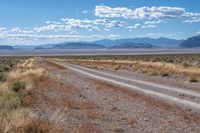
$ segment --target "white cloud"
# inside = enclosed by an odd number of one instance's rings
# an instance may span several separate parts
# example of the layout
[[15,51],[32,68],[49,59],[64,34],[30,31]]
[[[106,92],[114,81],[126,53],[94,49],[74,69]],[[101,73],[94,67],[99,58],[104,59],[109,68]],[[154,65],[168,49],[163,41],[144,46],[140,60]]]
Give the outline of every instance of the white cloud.
[[196,23],[200,22],[200,16],[199,18],[197,17],[193,17],[193,18],[183,21],[183,23],[190,23],[188,24]]
[[116,39],[120,37],[120,35],[112,34],[107,37],[111,39]]
[[46,35],[30,34],[0,34],[0,39],[2,39],[6,42],[10,43],[11,44],[18,44],[18,43],[22,44],[37,42],[41,43],[47,41],[56,42],[69,41],[73,41],[90,40],[95,40],[104,38],[100,35]]
[[112,18],[116,18],[135,19],[170,19],[187,18],[196,17],[200,17],[200,13],[187,12],[185,9],[186,8],[176,7],[172,7],[162,6],[158,7],[154,6],[150,7],[141,7],[134,9],[132,9],[124,7],[118,7],[114,8],[106,6],[96,6],[95,11],[95,15],[99,17]]
[[199,32],[195,32],[198,34],[200,34],[200,31],[197,31]]
[[149,25],[153,25],[165,22],[161,20],[157,20],[155,21],[147,21],[143,24]]
[[0,32],[7,32],[7,28],[1,27],[0,28]]
[[49,25],[39,27],[35,27],[33,30],[39,33],[40,32],[46,32],[53,31],[58,32],[56,31],[60,31],[64,30],[62,31],[66,30],[67,32],[67,28],[63,25],[55,24],[47,24]]
[[11,31],[11,32],[20,33],[29,34],[34,33],[32,30],[26,29],[25,30],[18,27],[14,27],[16,28],[12,28]]
[[82,20],[80,19],[66,18],[61,20],[64,21],[66,25],[70,26],[72,28],[82,28],[91,29],[98,30],[100,29],[96,26],[103,26],[107,28],[118,27],[122,27],[124,26],[124,22],[122,21],[115,20],[103,19],[98,19],[92,20],[84,19]]
[[130,31],[132,31],[136,29],[140,29],[151,28],[155,28],[158,26],[154,24],[157,24],[152,21],[147,21],[149,22],[145,22],[144,24],[135,24],[131,26],[129,26],[126,28]]

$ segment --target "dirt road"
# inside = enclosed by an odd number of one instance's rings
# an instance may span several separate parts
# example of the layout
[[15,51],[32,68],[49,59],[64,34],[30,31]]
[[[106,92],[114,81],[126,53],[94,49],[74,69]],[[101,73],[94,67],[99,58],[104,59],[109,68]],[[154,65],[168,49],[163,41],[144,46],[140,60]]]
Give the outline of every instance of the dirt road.
[[167,86],[149,82],[145,81],[141,81],[136,79],[132,79],[119,75],[112,73],[106,73],[102,71],[88,68],[76,65],[69,64],[56,62],[56,63],[69,69],[73,70],[77,72],[93,78],[99,80],[100,80],[113,84],[118,85],[122,87],[126,87],[133,90],[139,91],[148,95],[154,96],[162,99],[168,102],[171,102],[176,104],[180,106],[184,106],[190,109],[192,109],[199,112],[200,110],[200,94],[199,92],[191,91],[186,89],[173,87],[174,86]]

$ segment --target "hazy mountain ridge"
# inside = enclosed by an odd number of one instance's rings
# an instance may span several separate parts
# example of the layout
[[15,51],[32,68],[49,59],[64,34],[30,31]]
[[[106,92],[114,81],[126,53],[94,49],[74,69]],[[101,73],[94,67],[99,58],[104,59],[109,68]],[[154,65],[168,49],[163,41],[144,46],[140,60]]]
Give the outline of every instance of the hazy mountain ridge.
[[196,36],[189,38],[179,45],[181,46],[179,47],[190,48],[200,47],[200,35],[198,36]]
[[[187,42],[183,40],[170,39],[168,38],[151,38],[145,37],[147,38],[140,38],[124,39],[120,39],[112,40],[106,39],[90,42],[83,42],[85,41],[77,42],[66,42],[54,44],[50,43],[50,44],[39,45],[35,45],[23,46],[24,45],[13,46],[13,49],[19,50],[25,49],[23,50],[30,49],[34,50],[45,49],[103,49],[107,48],[110,49],[123,48],[121,49],[130,48],[171,48],[186,47],[184,44]],[[11,47],[10,49],[12,49]]]
[[101,44],[106,46],[109,47],[110,47],[123,44],[128,42],[131,43],[148,43],[158,47],[176,47],[180,45],[184,40],[180,40],[165,38],[149,38],[145,37],[147,38],[139,38],[125,39],[121,39],[113,40],[105,39],[97,41],[92,42],[94,43]]
[[0,45],[0,50],[14,50],[14,47],[6,45]]
[[[171,39],[165,38],[156,38],[158,39],[152,38],[134,38],[132,39],[120,39],[112,40],[106,39],[90,42],[68,42],[56,44],[49,44],[52,46],[51,49],[82,49],[87,48],[85,49],[100,48],[110,48],[108,49],[117,48],[145,48],[162,47],[177,47],[184,41],[182,40]],[[48,44],[44,45],[41,45],[35,48],[38,49],[49,49]],[[141,46],[137,45],[140,44]]]
[[114,49],[123,49],[138,48],[153,48],[155,47],[151,44],[147,43],[139,43],[127,42],[120,45],[116,45],[109,48]]
[[103,48],[107,48],[103,45],[97,44],[86,43],[82,43],[75,42],[71,43],[64,43],[58,44],[52,47],[54,49],[88,49]]

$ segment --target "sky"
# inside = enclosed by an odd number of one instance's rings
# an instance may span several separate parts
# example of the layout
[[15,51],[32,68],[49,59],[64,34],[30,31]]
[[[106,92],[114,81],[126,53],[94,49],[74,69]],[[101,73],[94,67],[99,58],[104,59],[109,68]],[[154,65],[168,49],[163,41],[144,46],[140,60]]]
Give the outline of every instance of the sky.
[[37,45],[42,44],[63,42],[72,41],[91,41],[105,39],[114,39],[127,38],[146,37],[157,38],[162,37],[178,39],[185,39],[189,37],[199,35],[200,33],[200,0],[0,0],[0,45]]

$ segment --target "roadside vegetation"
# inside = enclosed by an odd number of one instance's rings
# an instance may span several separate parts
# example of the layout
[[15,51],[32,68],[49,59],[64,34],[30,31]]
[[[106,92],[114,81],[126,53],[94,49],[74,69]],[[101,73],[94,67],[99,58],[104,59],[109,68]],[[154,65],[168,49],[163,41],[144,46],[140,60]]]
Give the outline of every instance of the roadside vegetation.
[[34,91],[35,87],[34,88],[35,82],[41,75],[45,75],[46,71],[44,69],[35,67],[34,63],[34,59],[12,58],[1,58],[0,68],[1,72],[0,76],[1,80],[0,87],[0,133],[21,133],[23,132],[28,133],[32,133],[41,132],[39,133],[48,132],[54,132],[53,127],[51,127],[48,123],[36,118],[32,117],[31,116],[31,111],[32,107],[36,102],[36,95]]
[[88,56],[64,57],[60,57],[63,59],[67,59],[67,61],[84,65],[87,65],[91,67],[102,69],[120,71],[118,70],[123,70],[130,71],[142,74],[146,74],[150,76],[154,76],[169,77],[177,79],[179,79],[190,82],[199,82],[200,80],[200,54],[179,54],[175,55],[145,55],[115,56]]

